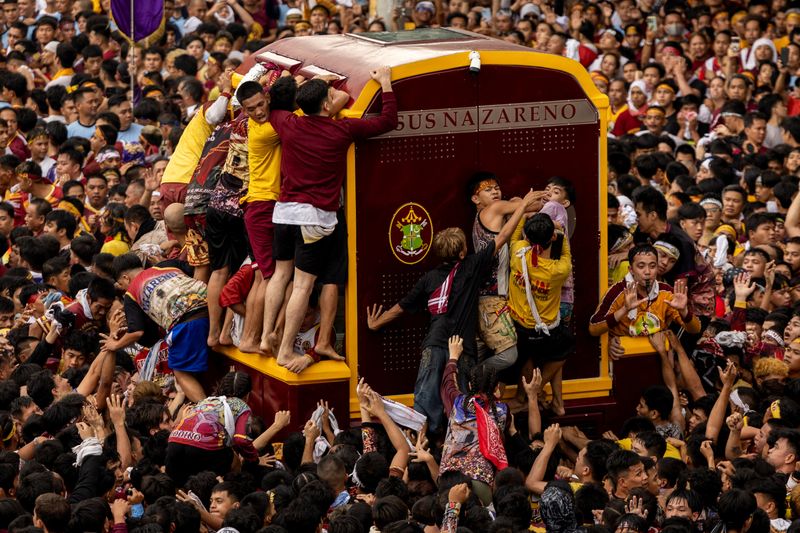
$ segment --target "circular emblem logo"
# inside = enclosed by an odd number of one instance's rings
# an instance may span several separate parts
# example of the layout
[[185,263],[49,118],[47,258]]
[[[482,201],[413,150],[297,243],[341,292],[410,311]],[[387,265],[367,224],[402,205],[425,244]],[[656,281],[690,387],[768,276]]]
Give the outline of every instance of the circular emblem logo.
[[423,260],[429,251],[432,242],[433,230],[432,222],[426,209],[419,204],[410,202],[399,207],[394,214],[390,222],[389,233],[389,245],[394,256],[402,263],[410,265],[415,264]]

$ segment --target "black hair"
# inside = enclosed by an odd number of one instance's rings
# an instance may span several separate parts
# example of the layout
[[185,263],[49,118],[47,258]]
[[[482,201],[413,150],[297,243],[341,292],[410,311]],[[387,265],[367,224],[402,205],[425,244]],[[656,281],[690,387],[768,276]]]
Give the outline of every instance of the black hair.
[[640,441],[650,456],[654,456],[658,459],[661,459],[665,453],[667,448],[667,443],[664,437],[656,431],[646,431],[637,433],[636,440]]
[[645,389],[642,394],[642,397],[649,410],[654,410],[658,412],[661,419],[665,421],[669,420],[674,400],[673,394],[666,386],[660,385],[654,385]]
[[65,237],[71,240],[74,237],[74,233],[77,227],[77,222],[74,216],[68,212],[62,209],[56,209],[45,215],[45,222],[55,222],[57,230],[65,229]]
[[636,205],[641,203],[644,213],[655,212],[660,220],[665,221],[668,207],[666,199],[663,194],[655,188],[647,186],[640,186],[633,193],[633,200]]
[[117,280],[118,280],[121,275],[127,271],[144,268],[143,267],[141,259],[135,253],[127,253],[113,258],[112,269]]
[[527,240],[533,245],[538,245],[545,249],[549,248],[551,244],[553,235],[555,231],[555,226],[551,218],[547,215],[543,213],[537,213],[528,219],[524,225],[524,233]]
[[405,502],[396,496],[387,496],[382,498],[377,499],[373,505],[373,518],[375,525],[379,530],[383,530],[386,525],[395,521],[407,519],[409,510]]
[[236,98],[240,103],[258,94],[263,94],[264,90],[262,86],[258,82],[252,81],[247,81],[238,86],[236,92]]
[[634,452],[629,450],[617,450],[610,455],[607,460],[606,465],[609,477],[615,486],[620,476],[634,466],[642,463],[642,459]]
[[224,396],[240,398],[244,398],[252,389],[252,384],[250,376],[246,373],[242,372],[230,372],[223,377],[218,386],[217,393],[220,396]]
[[325,81],[318,79],[312,79],[300,86],[297,91],[296,100],[298,105],[306,115],[316,115],[321,112],[324,101],[328,98],[329,86]]
[[749,492],[739,489],[732,489],[721,494],[718,503],[718,510],[721,521],[725,528],[729,530],[742,530],[746,521],[753,515],[757,508],[757,503],[753,494]]

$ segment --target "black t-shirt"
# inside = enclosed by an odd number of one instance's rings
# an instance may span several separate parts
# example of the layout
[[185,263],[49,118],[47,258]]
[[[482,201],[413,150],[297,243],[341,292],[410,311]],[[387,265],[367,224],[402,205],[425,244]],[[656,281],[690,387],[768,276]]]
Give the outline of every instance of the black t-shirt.
[[[449,336],[458,335],[463,338],[464,354],[475,357],[477,353],[476,338],[478,311],[478,292],[489,273],[495,251],[495,244],[493,240],[483,251],[465,257],[454,277],[453,285],[448,302],[447,312],[441,315],[432,315],[428,333],[422,345],[447,348]],[[405,312],[413,313],[426,309],[430,296],[444,281],[454,266],[454,263],[445,263],[421,277],[413,289],[398,303]]]

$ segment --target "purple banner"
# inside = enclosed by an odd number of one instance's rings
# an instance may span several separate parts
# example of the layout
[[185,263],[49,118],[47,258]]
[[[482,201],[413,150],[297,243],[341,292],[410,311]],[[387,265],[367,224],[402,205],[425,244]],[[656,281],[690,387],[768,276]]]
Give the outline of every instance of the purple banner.
[[139,41],[150,36],[162,27],[164,20],[164,0],[111,0],[111,6],[112,16],[121,33],[131,39],[131,3],[133,3],[133,41]]

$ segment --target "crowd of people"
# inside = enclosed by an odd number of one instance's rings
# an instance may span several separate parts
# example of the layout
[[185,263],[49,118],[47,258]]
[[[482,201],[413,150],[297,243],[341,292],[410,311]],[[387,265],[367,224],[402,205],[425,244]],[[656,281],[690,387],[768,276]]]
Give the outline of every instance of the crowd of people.
[[[167,0],[164,31],[136,45],[119,33],[107,2],[84,0],[3,0],[0,31],[0,252],[0,530],[15,532],[255,533],[576,532],[800,532],[800,4],[781,0],[449,1],[405,1],[384,21],[359,1]],[[573,261],[569,241],[579,223],[580,187],[561,176],[535,176],[543,190],[503,191],[503,177],[486,170],[455,180],[475,218],[471,227],[438,230],[431,244],[437,263],[397,302],[376,302],[358,317],[374,334],[402,324],[406,314],[428,311],[430,318],[414,390],[414,410],[384,398],[362,379],[357,386],[359,426],[337,417],[323,397],[308,421],[281,410],[265,421],[249,408],[250,375],[232,371],[214,381],[207,370],[218,346],[235,345],[241,353],[269,356],[298,374],[321,359],[345,360],[334,325],[348,271],[343,190],[349,146],[397,128],[397,103],[388,66],[371,72],[381,99],[381,114],[358,119],[339,116],[351,97],[325,77],[296,77],[259,58],[243,76],[233,73],[249,56],[280,38],[416,28],[460,28],[580,62],[608,101],[608,288],[587,325],[573,318],[575,275],[596,275]],[[638,405],[618,405],[628,420],[595,434],[556,423],[571,407],[563,398],[563,367],[575,353],[575,338],[596,335],[613,361],[625,357],[623,337],[648,337],[661,381],[615,385],[642,388]]]

